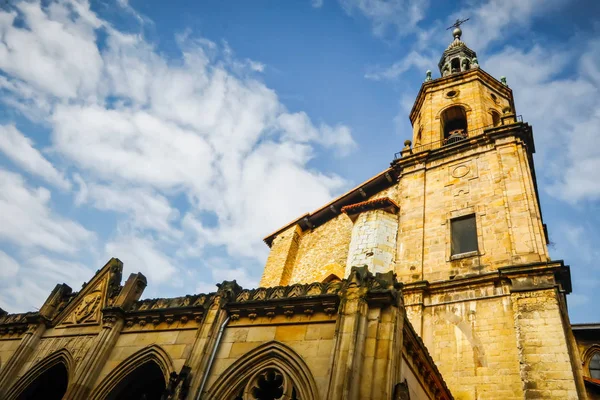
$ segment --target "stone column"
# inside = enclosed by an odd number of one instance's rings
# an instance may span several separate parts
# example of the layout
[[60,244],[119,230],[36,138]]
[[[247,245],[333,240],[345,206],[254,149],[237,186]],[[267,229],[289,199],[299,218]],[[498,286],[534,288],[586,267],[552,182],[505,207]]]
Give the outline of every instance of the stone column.
[[97,377],[103,367],[119,336],[124,324],[124,318],[125,310],[129,308],[141,295],[147,283],[143,274],[140,273],[136,274],[131,274],[116,300],[114,306],[103,309],[102,328],[101,332],[97,335],[91,348],[85,355],[77,367],[73,381],[70,383],[66,393],[63,398],[65,400],[87,400],[90,394]]
[[371,276],[366,267],[353,267],[350,274],[346,288],[342,291],[339,318],[337,322],[330,381],[326,398],[330,400],[340,399],[349,400],[360,400],[361,370],[364,358],[368,308],[366,296],[368,291],[365,281]]
[[221,284],[218,284],[219,289],[208,309],[201,325],[199,328],[195,342],[189,357],[185,364],[190,369],[190,385],[187,400],[203,399],[204,394],[206,387],[201,387],[204,380],[209,375],[213,360],[213,353],[218,350],[219,331],[223,326],[228,316],[227,312],[224,308],[228,301],[234,301],[237,295],[242,289],[235,281],[225,281]]
[[403,345],[403,331],[405,320],[400,287],[392,272],[384,274],[376,274],[369,287],[377,286],[375,290],[380,294],[385,290],[389,292],[390,296],[376,299],[376,293],[372,292],[368,294],[369,306],[367,329],[365,344],[365,357],[360,376],[369,377],[369,383],[363,382],[360,388],[360,400],[376,400],[391,399],[396,385],[401,382],[401,364]]
[[0,398],[3,398],[6,393],[14,383],[15,379],[24,363],[28,360],[33,351],[37,346],[42,336],[46,329],[46,325],[41,318],[37,323],[30,323],[17,349],[0,372]]

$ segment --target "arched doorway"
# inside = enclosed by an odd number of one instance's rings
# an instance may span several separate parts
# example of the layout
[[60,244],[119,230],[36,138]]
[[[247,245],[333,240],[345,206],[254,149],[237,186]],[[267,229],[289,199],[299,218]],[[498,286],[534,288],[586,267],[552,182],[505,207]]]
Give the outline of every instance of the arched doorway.
[[17,398],[19,400],[35,400],[39,399],[52,400],[61,400],[66,391],[68,384],[68,372],[64,363],[58,362],[45,371],[29,384]]
[[156,362],[152,361],[148,361],[135,369],[123,378],[111,391],[105,398],[107,400],[160,400],[162,395],[166,388],[166,382],[162,370]]

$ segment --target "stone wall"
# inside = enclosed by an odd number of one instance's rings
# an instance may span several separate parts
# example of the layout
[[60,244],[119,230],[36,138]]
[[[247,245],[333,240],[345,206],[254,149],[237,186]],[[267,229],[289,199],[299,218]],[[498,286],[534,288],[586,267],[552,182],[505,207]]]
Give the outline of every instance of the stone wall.
[[520,359],[521,375],[523,379],[525,398],[550,398],[575,399],[579,398],[574,374],[556,293],[554,289],[548,289],[529,292],[516,292],[511,295],[512,305],[515,318],[516,334]]

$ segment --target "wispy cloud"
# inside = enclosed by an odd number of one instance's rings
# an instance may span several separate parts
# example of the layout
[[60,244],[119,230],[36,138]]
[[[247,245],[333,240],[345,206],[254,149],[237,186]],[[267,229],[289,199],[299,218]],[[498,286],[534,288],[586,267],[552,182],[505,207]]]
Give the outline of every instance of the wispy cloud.
[[[94,13],[86,2],[64,1],[43,7],[36,3],[19,3],[13,11],[0,11],[0,82],[6,104],[49,131],[51,150],[71,172],[76,185],[73,201],[82,211],[87,207],[116,216],[117,224],[104,246],[104,256],[119,256],[129,268],[147,273],[153,284],[168,285],[206,248],[224,249],[229,256],[261,261],[267,252],[261,237],[302,212],[327,201],[347,184],[341,177],[316,171],[308,166],[317,149],[336,156],[346,156],[356,147],[350,128],[339,121],[314,123],[304,111],[289,112],[275,92],[255,77],[266,68],[259,60],[239,59],[225,41],[220,45],[188,32],[177,37],[179,55],[165,56],[141,36],[120,31]],[[0,227],[0,242],[11,242],[23,249],[32,247],[64,256],[85,248],[98,235],[53,211],[50,190],[31,187],[22,175],[5,171],[0,174],[0,188],[9,188],[0,194],[0,215],[11,215],[10,223]],[[0,149],[7,152],[19,148],[22,154],[12,157],[16,165],[60,188],[69,189],[70,182],[36,149],[27,134],[8,124],[9,135],[0,142]],[[235,274],[253,276],[244,265],[235,268]],[[128,13],[133,11],[125,0],[119,3]],[[16,300],[10,304],[18,308],[23,304]],[[23,265],[23,256],[13,256]]]
[[26,171],[42,178],[51,184],[63,189],[70,189],[71,184],[38,150],[34,148],[32,140],[27,137],[22,133],[13,125],[0,126],[0,151],[2,152],[17,165]]
[[414,33],[416,26],[424,17],[429,5],[429,0],[339,0],[340,4],[349,15],[357,14],[363,16],[369,20],[372,25],[373,33],[378,36],[384,36],[391,32],[403,36],[410,33]]
[[407,56],[388,67],[375,66],[369,68],[369,71],[365,74],[365,78],[373,80],[394,80],[412,68],[417,68],[423,71],[423,76],[425,76],[425,71],[436,64],[435,60],[433,56],[429,57],[415,51],[411,51]]

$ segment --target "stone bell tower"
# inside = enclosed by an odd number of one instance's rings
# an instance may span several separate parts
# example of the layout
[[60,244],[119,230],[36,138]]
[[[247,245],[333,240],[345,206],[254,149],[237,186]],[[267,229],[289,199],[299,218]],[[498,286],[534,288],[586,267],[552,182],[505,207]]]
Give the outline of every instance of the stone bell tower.
[[532,127],[516,114],[513,93],[504,77],[499,80],[485,72],[474,52],[462,41],[461,20],[452,26],[453,40],[439,60],[440,77],[435,79],[428,70],[409,116],[412,126],[412,137],[385,170],[315,211],[305,214],[265,238],[265,242],[271,248],[261,283],[264,287],[345,278],[356,265],[381,273],[392,270],[403,284],[404,307],[411,324],[423,340],[456,399],[514,399],[533,398],[572,399],[585,398],[581,368],[567,314],[566,297],[571,290],[570,270],[562,261],[550,259],[547,247],[547,234],[540,207],[533,155],[535,151]]
[[575,350],[566,307],[566,295],[571,290],[569,267],[550,259],[547,248],[547,235],[540,208],[533,156],[535,149],[531,127],[516,115],[513,94],[503,76],[499,81],[481,69],[475,53],[462,41],[461,21],[456,21],[453,32],[454,39],[439,60],[440,79],[433,79],[429,70],[410,114],[414,137],[392,164],[399,172],[399,221],[398,248],[395,271],[405,283],[404,296],[409,319],[426,343],[456,399],[584,398],[580,363]]

